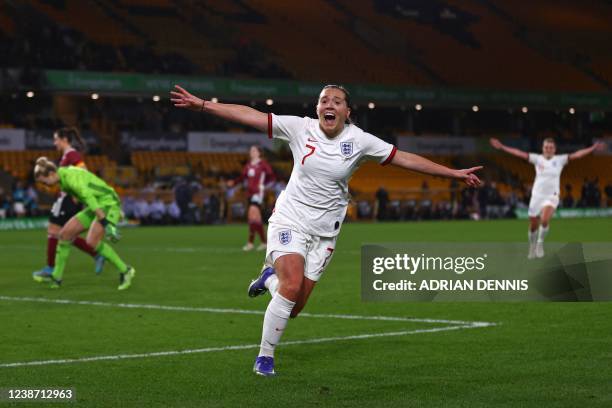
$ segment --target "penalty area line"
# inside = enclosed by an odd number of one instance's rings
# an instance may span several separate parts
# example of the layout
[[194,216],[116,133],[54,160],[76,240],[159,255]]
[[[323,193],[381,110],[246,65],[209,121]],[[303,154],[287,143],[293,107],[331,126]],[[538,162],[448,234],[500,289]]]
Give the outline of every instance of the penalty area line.
[[[214,347],[195,349],[163,351],[146,353],[97,356],[68,359],[58,359],[34,361],[7,363],[0,363],[0,368],[8,368],[30,366],[56,365],[102,361],[111,361],[184,355],[239,350],[259,349],[260,344],[248,344],[246,345],[241,345]],[[467,324],[468,325],[461,325],[393,332],[333,337],[320,338],[281,342],[280,346],[287,346],[324,343],[365,339],[400,336],[426,333],[430,333],[484,327],[480,326]]]

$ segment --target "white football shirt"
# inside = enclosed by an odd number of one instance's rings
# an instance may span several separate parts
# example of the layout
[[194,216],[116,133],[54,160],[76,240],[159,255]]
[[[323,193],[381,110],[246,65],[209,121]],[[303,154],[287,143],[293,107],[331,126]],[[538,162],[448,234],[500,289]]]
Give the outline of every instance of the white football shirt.
[[306,117],[284,116],[268,114],[268,136],[288,142],[293,155],[294,163],[292,173],[286,188],[277,200],[274,212],[269,221],[309,234],[324,237],[332,237],[337,236],[344,219],[349,201],[348,181],[356,169],[366,160],[375,160],[384,165],[390,162],[397,151],[396,147],[366,132],[354,125],[346,125],[341,133],[334,138],[328,138],[320,128],[318,120]]
[[568,162],[568,154],[556,155],[549,159],[546,159],[543,155],[534,153],[529,153],[529,162],[535,165],[536,175],[532,190],[532,196],[559,196],[560,192],[560,178],[563,168]]

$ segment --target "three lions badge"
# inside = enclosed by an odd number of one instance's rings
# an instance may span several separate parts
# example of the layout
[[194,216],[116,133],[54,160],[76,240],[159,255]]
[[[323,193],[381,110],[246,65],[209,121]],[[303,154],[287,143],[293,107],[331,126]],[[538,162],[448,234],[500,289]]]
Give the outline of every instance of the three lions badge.
[[340,146],[341,152],[345,157],[350,157],[353,153],[353,142],[341,142]]
[[288,245],[291,241],[292,238],[290,230],[284,230],[279,232],[279,242],[283,245]]

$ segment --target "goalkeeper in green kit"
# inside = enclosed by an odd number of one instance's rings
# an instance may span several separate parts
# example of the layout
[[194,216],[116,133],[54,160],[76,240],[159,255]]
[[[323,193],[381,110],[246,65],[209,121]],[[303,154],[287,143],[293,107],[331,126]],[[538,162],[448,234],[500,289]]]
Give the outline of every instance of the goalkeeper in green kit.
[[62,228],[60,232],[55,266],[52,273],[46,275],[36,274],[33,279],[38,282],[50,282],[52,288],[57,288],[61,285],[66,262],[71,249],[71,241],[84,231],[88,230],[86,239],[87,243],[103,256],[120,271],[120,283],[117,289],[122,290],[129,288],[135,275],[135,269],[125,264],[111,246],[103,241],[104,236],[112,242],[117,242],[120,237],[116,226],[121,217],[121,203],[119,197],[112,187],[92,173],[82,168],[73,166],[57,168],[56,164],[45,157],[41,157],[36,160],[34,175],[36,180],[50,186],[55,185],[59,183],[61,190],[79,200],[86,207],[70,219]]

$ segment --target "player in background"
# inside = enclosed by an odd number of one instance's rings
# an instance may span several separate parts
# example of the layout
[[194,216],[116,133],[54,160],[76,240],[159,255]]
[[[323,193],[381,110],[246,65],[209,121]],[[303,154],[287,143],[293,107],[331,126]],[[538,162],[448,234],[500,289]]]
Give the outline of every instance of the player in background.
[[[47,237],[47,265],[40,270],[33,273],[33,275],[37,275],[42,277],[49,276],[53,271],[55,264],[55,260],[59,234],[62,227],[76,214],[82,209],[82,205],[64,192],[60,192],[59,196],[52,207],[48,222]],[[70,166],[74,166],[86,168],[82,154],[86,145],[79,132],[75,127],[65,127],[55,131],[53,136],[56,149],[62,153],[59,163],[59,167]],[[105,259],[100,255],[80,236],[76,236],[72,242],[73,245],[91,256],[95,259],[95,271],[97,275],[102,272]]]
[[262,207],[264,204],[265,188],[275,181],[275,176],[269,163],[262,158],[262,149],[258,146],[251,146],[249,153],[250,158],[248,163],[245,165],[241,174],[237,179],[228,181],[229,187],[247,180],[248,211],[247,215],[249,231],[247,244],[243,248],[244,251],[249,251],[254,249],[253,241],[256,233],[260,236],[260,244],[256,250],[264,250],[266,247],[266,239],[264,231],[262,216]]
[[579,159],[588,155],[594,151],[603,149],[605,145],[600,142],[588,147],[569,154],[556,155],[556,144],[553,138],[545,138],[542,145],[542,154],[530,153],[505,145],[496,138],[491,138],[490,143],[492,147],[528,161],[535,166],[536,175],[533,185],[528,210],[530,223],[528,235],[529,245],[528,259],[544,257],[544,241],[549,231],[550,220],[559,204],[560,196],[560,178],[563,168],[571,160]]
[[120,199],[116,192],[101,179],[92,173],[80,167],[70,166],[58,168],[53,162],[45,157],[37,158],[34,170],[35,181],[51,186],[59,184],[62,191],[76,198],[83,204],[84,208],[71,218],[60,230],[58,247],[56,257],[56,262],[53,272],[48,276],[34,276],[34,280],[38,282],[50,282],[52,288],[57,288],[61,285],[66,262],[71,249],[71,244],[75,237],[87,230],[87,244],[95,249],[99,254],[103,256],[119,270],[120,278],[119,291],[129,288],[135,275],[135,269],[125,264],[110,245],[103,241],[104,236],[115,243],[120,238],[116,226],[122,216]]
[[200,99],[178,86],[171,93],[171,100],[176,107],[202,112],[255,128],[267,134],[269,138],[277,138],[288,143],[293,155],[294,165],[286,190],[278,197],[274,212],[269,221],[267,249],[263,271],[249,286],[249,296],[257,296],[269,291],[272,297],[264,316],[261,347],[253,369],[256,374],[267,376],[274,375],[274,352],[290,317],[296,317],[305,305],[315,285],[330,262],[349,202],[348,181],[355,170],[366,160],[374,160],[383,165],[391,164],[406,169],[432,175],[460,179],[471,187],[481,184],[475,173],[481,166],[460,170],[451,169],[414,154],[404,152],[350,123],[349,93],[340,85],[327,85],[321,91],[316,109],[317,119],[266,114],[247,106],[217,103]]

